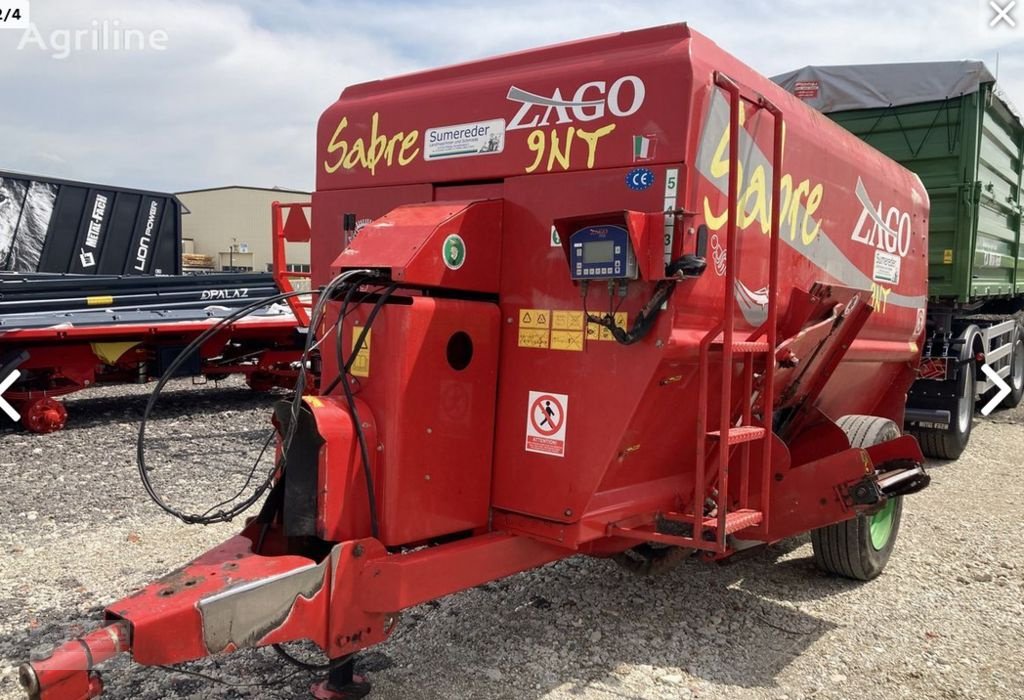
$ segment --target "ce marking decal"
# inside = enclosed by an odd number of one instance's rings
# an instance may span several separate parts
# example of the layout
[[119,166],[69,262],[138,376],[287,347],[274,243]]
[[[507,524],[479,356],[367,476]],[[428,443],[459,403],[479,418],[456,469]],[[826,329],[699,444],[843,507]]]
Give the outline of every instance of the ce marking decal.
[[626,183],[629,188],[634,191],[641,191],[649,189],[655,183],[655,174],[650,168],[633,168],[626,174]]

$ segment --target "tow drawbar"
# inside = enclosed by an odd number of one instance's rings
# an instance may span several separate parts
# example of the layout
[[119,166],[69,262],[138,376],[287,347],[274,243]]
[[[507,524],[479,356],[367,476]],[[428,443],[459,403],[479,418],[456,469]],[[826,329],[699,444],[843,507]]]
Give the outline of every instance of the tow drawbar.
[[45,658],[22,664],[19,669],[19,682],[31,700],[87,700],[98,697],[103,692],[103,684],[99,673],[93,669],[98,665],[129,649],[128,629],[125,623],[115,622],[93,631],[81,637],[68,641],[56,648]]

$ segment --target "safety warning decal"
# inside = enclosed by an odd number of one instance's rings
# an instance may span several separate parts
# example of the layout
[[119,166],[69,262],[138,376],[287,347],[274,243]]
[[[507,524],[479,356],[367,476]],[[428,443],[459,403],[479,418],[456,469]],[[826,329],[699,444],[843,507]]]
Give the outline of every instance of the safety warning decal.
[[518,346],[531,348],[544,349],[549,348],[549,333],[551,314],[550,310],[544,309],[521,309],[519,313]]
[[[363,344],[352,364],[350,373],[354,376],[361,377],[369,377],[369,370],[372,330],[367,330]],[[357,344],[362,331],[361,327],[357,326],[353,328],[352,341],[352,349],[355,350]]]
[[[596,341],[614,341],[614,337],[609,329],[594,323],[588,321],[586,332],[587,340]],[[628,329],[628,316],[626,312],[616,312],[613,317],[616,326],[624,331]]]
[[583,311],[569,311],[553,310],[552,315],[551,349],[571,351],[582,351],[584,342]]
[[[558,310],[529,308],[519,310],[517,334],[517,346],[523,348],[544,349],[581,352],[585,349],[587,341],[613,341],[614,337],[608,329],[593,323],[585,323],[584,312],[580,310]],[[624,330],[628,329],[628,317],[626,312],[615,312],[614,317],[615,325]]]
[[555,456],[564,457],[568,399],[568,395],[545,392],[529,391],[528,412],[526,423],[526,436],[525,451]]

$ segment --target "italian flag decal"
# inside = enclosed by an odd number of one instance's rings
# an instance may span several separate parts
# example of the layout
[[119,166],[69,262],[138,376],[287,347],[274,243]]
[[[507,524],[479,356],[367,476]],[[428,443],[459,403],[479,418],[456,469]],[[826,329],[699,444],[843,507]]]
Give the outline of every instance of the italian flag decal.
[[649,160],[654,157],[654,152],[655,140],[652,136],[636,135],[633,138],[633,162]]

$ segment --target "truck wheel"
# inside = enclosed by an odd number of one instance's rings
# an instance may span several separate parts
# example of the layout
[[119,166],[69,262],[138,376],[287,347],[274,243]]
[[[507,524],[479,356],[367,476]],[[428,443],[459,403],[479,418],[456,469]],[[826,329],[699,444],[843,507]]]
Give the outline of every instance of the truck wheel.
[[976,364],[973,359],[965,364],[958,387],[958,398],[949,426],[945,429],[921,428],[911,428],[910,433],[916,437],[924,454],[932,458],[952,460],[958,459],[968,444],[973,424],[976,396]]
[[1007,379],[1012,391],[1002,400],[1002,406],[1011,409],[1017,407],[1024,397],[1024,327],[1019,327],[1012,351],[1010,360],[1011,372]]
[[[860,515],[852,519],[814,530],[810,532],[815,562],[822,570],[856,580],[867,581],[877,577],[888,563],[898,533],[902,510],[902,496],[888,499],[881,509],[873,515]],[[852,415],[840,418],[837,423],[847,434],[853,447],[863,448],[900,437],[899,427],[890,420],[874,416]]]

